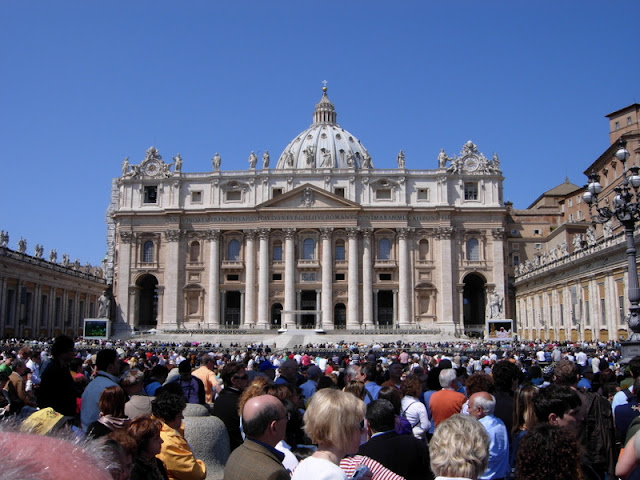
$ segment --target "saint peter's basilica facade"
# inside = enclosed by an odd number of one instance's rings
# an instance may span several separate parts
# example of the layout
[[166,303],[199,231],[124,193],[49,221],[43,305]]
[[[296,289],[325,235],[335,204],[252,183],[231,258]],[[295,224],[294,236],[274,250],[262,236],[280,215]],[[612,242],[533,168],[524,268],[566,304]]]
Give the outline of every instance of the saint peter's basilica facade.
[[138,164],[124,160],[121,178],[114,179],[108,215],[108,281],[112,284],[116,329],[156,327],[163,330],[280,329],[309,328],[319,330],[406,330],[445,335],[482,332],[489,316],[501,316],[488,307],[489,298],[500,300],[499,312],[505,312],[505,208],[502,197],[503,179],[497,154],[488,160],[471,141],[465,142],[459,154],[449,158],[444,151],[430,158],[405,158],[401,150],[397,157],[397,168],[375,169],[375,158],[356,137],[336,123],[337,114],[325,90],[313,113],[313,124],[293,139],[277,159],[251,152],[246,171],[225,171],[223,158],[216,152],[209,172],[186,173],[179,154],[168,164],[153,146]]

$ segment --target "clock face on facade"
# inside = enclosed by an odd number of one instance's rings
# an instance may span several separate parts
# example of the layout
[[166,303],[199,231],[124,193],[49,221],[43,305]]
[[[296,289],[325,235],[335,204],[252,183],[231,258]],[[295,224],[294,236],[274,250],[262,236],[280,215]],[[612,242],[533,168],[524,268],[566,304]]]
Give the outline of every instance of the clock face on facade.
[[477,157],[473,156],[468,156],[464,161],[464,166],[467,171],[474,171],[478,168],[479,164]]
[[147,162],[147,163],[144,168],[144,173],[149,176],[153,176],[157,175],[160,171],[160,163],[154,160]]

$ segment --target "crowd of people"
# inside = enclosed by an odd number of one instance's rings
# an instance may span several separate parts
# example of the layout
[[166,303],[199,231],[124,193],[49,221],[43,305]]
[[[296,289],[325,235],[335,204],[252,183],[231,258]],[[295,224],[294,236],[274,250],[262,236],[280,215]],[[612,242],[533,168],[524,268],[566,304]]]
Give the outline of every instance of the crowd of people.
[[212,477],[214,468],[188,438],[199,434],[184,420],[195,411],[225,434],[216,438],[224,479],[365,479],[398,480],[458,478],[488,480],[588,479],[640,478],[640,406],[640,356],[621,366],[616,344],[510,343],[506,345],[460,343],[318,344],[282,351],[268,345],[170,344],[137,341],[90,344],[61,335],[53,341],[3,343],[0,367],[0,436],[12,469],[43,469],[42,478],[56,478],[53,464],[20,462],[23,454],[9,444],[28,438],[36,445],[49,441],[51,451],[62,451],[70,442],[87,452],[85,462],[71,462],[60,467],[71,473],[73,468],[97,470],[95,478],[200,480]]

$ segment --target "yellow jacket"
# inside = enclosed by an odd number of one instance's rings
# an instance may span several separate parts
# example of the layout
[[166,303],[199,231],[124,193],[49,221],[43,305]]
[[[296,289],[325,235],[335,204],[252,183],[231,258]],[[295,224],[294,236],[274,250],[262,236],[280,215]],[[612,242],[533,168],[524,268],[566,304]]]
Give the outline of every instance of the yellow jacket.
[[161,452],[156,456],[164,463],[169,479],[174,480],[204,480],[206,477],[206,466],[204,462],[195,458],[191,449],[181,432],[172,428],[163,422],[162,428],[160,435],[163,441]]

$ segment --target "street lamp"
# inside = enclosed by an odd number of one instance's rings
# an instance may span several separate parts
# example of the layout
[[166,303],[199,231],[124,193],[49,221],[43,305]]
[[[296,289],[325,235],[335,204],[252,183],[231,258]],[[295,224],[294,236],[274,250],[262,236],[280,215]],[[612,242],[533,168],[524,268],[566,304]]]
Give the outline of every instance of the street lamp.
[[[628,321],[632,333],[628,341],[637,342],[638,352],[633,353],[640,353],[640,292],[636,261],[636,249],[634,239],[635,224],[640,220],[640,177],[639,173],[640,167],[636,166],[626,168],[626,162],[630,155],[626,148],[626,141],[620,139],[618,143],[619,147],[615,154],[616,159],[622,163],[623,170],[621,183],[612,189],[615,193],[611,209],[607,198],[604,205],[599,205],[599,196],[603,189],[599,181],[600,176],[594,173],[588,176],[590,182],[584,187],[588,190],[583,194],[583,199],[589,206],[592,223],[604,224],[615,216],[624,228],[626,238],[628,269],[628,298],[630,303]],[[596,214],[591,213],[595,207]]]

